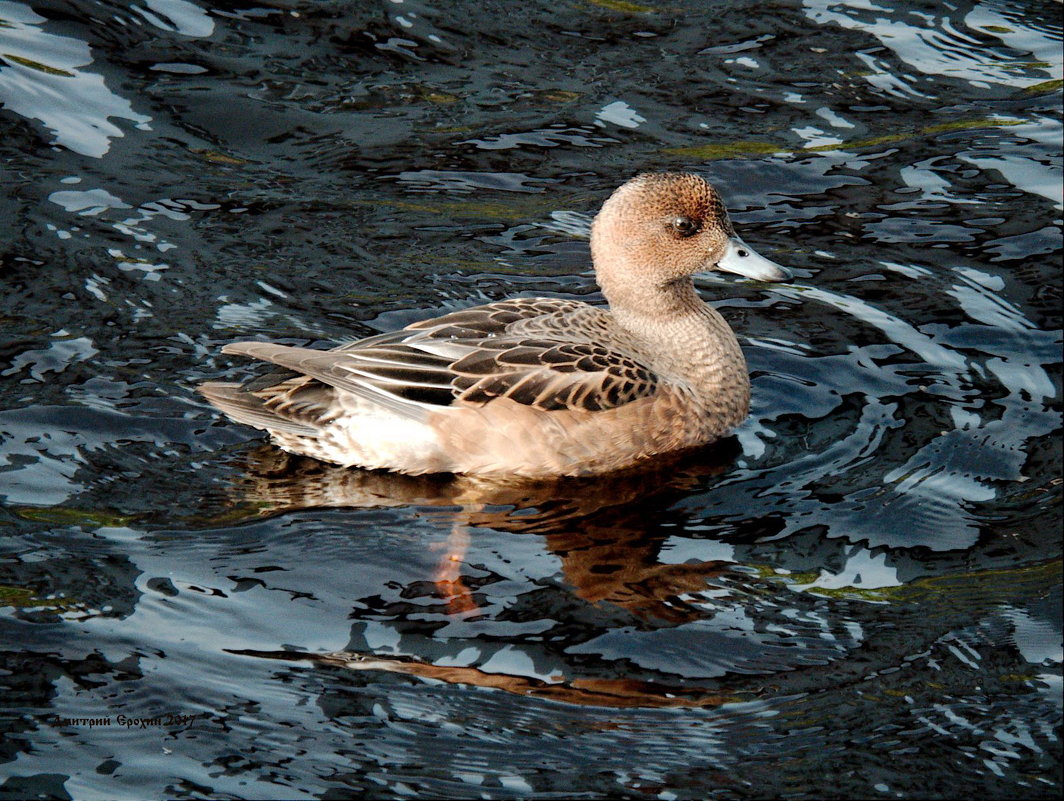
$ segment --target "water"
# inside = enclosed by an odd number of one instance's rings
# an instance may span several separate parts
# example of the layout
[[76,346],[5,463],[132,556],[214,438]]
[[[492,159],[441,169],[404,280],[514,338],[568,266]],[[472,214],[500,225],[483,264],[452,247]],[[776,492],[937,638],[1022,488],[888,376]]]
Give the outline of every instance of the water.
[[[1059,2],[730,4],[597,2],[464,4],[143,0],[139,3],[0,0],[2,355],[0,362],[0,604],[0,793],[3,797],[904,798],[1056,798],[1061,790],[1061,6]],[[600,300],[588,269],[587,224],[608,191],[638,171],[695,169],[722,188],[743,238],[797,274],[787,286],[707,279],[700,286],[738,331],[753,373],[754,412],[731,441],[643,476],[511,486],[442,478],[405,479],[283,458],[250,429],[223,420],[193,393],[198,382],[251,376],[250,365],[217,355],[225,342],[256,337],[323,346],[473,303],[526,293]]]

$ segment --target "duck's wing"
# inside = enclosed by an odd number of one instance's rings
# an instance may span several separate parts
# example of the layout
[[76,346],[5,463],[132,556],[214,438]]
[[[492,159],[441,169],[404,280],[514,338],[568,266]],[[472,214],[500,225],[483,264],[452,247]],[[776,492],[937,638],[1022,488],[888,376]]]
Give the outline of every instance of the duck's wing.
[[659,389],[659,377],[639,360],[615,348],[593,343],[564,341],[548,338],[514,338],[482,341],[477,348],[449,367],[454,375],[452,385],[461,401],[478,405],[502,397],[524,405],[547,411],[569,410],[600,411],[618,407],[656,394]]
[[350,393],[407,417],[422,420],[431,412],[468,405],[482,405],[500,397],[545,411],[568,410],[598,411],[617,407],[657,393],[660,381],[653,371],[619,345],[600,344],[605,312],[578,302],[549,299],[518,299],[467,309],[326,351],[259,342],[243,342],[226,345],[222,352],[247,356],[281,366],[297,376],[266,387],[256,380],[244,389],[263,403],[260,412],[280,415],[305,425],[312,420],[324,422],[337,410],[333,390]]
[[518,329],[534,328],[537,321],[562,318],[573,315],[582,316],[589,312],[599,316],[605,316],[606,312],[579,301],[555,298],[529,297],[508,299],[461,310],[410,325],[405,330],[417,330],[432,331],[433,338],[476,338],[511,333]]

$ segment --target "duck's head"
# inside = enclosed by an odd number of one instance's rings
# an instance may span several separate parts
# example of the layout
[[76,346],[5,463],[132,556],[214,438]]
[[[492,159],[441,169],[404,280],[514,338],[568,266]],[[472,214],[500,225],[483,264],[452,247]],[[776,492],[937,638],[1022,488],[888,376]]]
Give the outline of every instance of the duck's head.
[[724,204],[716,190],[701,177],[690,173],[644,173],[630,180],[617,189],[605,203],[593,223],[591,237],[592,254],[599,277],[609,283],[622,272],[657,286],[666,286],[699,272],[719,270],[763,281],[779,281],[790,277],[787,269],[759,255],[735,234]]

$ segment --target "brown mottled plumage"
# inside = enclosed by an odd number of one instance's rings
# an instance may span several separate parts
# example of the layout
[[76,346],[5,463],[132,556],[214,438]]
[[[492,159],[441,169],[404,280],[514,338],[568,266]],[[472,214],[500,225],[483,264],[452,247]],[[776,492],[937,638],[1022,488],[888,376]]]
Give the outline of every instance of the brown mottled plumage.
[[747,415],[750,383],[743,354],[727,322],[697,295],[690,276],[699,271],[721,269],[763,280],[785,279],[786,271],[754,253],[735,236],[722,201],[710,184],[692,174],[664,173],[637,176],[614,192],[593,222],[591,241],[593,261],[609,310],[562,298],[516,298],[460,311],[326,351],[256,342],[231,343],[222,350],[276,364],[285,370],[243,385],[212,382],[199,387],[203,395],[233,419],[267,431],[281,448],[331,462],[412,473],[442,472],[536,476],[594,474],[627,467],[653,456],[703,444],[724,435]]

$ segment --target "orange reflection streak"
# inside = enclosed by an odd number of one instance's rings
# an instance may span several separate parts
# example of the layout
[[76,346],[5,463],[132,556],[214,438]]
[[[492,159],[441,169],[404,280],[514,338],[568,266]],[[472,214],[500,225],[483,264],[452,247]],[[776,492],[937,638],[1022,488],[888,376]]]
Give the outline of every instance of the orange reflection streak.
[[444,547],[444,554],[437,567],[434,582],[438,592],[445,602],[445,607],[448,614],[466,616],[480,612],[471,590],[466,586],[461,576],[461,566],[464,561],[470,541],[470,535],[467,527],[456,519]]
[[710,693],[701,688],[672,687],[634,679],[542,679],[524,676],[488,672],[474,667],[444,666],[398,657],[390,658],[345,651],[317,654],[286,651],[270,652],[247,650],[228,650],[233,654],[287,661],[307,661],[319,665],[360,671],[379,670],[433,680],[499,690],[517,695],[577,705],[618,708],[711,708],[725,704],[754,700],[765,691],[726,694]]

